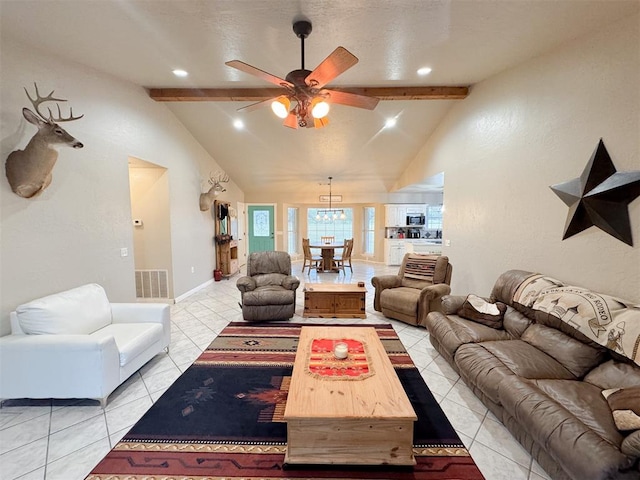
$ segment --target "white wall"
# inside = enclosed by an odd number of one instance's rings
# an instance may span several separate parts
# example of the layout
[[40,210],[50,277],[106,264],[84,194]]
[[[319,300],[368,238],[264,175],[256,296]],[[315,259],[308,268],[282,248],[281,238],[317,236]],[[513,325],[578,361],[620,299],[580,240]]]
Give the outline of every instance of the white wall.
[[571,283],[640,302],[640,197],[630,204],[629,210],[635,247],[631,247],[594,227],[566,240],[562,240],[568,208],[548,187],[579,177],[602,136],[618,171],[640,170],[640,18],[636,15],[474,86],[468,98],[456,105],[404,174],[396,187],[411,184],[411,178],[421,178],[445,171],[444,216],[445,239],[450,239],[452,247],[442,250],[453,262],[452,291],[459,294],[471,292],[488,295],[497,276],[505,270],[515,268],[541,272]]
[[[85,114],[84,118],[62,125],[85,145],[83,149],[61,148],[51,186],[38,198],[24,199],[12,193],[4,174],[0,180],[1,222],[1,321],[5,321],[9,311],[22,302],[89,282],[103,284],[111,301],[134,301],[134,257],[119,257],[122,246],[133,251],[133,236],[128,175],[128,157],[135,157],[168,168],[169,184],[174,294],[178,296],[211,279],[216,254],[213,246],[214,224],[210,212],[200,212],[198,204],[202,178],[219,167],[164,105],[152,101],[142,88],[110,77],[80,65],[46,55],[1,37],[0,68],[1,97],[0,108],[1,153],[3,161],[12,150],[23,148],[37,129],[22,118],[21,109],[30,105],[22,87],[28,87],[33,95],[33,81],[37,82],[43,95],[55,88],[56,95],[69,100],[75,114]],[[243,194],[231,181],[222,199],[230,201],[243,201]]]

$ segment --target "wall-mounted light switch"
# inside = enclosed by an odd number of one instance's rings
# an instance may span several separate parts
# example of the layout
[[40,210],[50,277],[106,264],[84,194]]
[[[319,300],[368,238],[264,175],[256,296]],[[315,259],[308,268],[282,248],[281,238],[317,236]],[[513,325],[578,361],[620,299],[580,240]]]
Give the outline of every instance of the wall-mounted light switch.
[[120,252],[121,257],[127,257],[128,255],[128,248],[122,248],[121,247]]

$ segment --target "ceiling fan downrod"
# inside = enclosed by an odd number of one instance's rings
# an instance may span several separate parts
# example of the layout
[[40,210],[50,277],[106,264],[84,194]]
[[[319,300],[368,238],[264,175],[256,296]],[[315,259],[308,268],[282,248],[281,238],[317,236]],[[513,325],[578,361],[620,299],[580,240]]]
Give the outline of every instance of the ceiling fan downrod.
[[306,21],[298,21],[293,23],[293,30],[297,37],[301,39],[301,70],[305,70],[304,41],[312,31],[312,26],[310,22]]

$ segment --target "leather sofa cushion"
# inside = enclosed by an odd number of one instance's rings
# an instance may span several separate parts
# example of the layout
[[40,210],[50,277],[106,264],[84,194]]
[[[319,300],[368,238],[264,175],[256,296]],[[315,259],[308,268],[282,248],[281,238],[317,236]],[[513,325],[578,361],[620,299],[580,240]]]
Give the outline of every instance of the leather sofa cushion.
[[626,437],[623,441],[621,447],[622,452],[626,454],[631,456],[640,457],[640,430],[637,430]]
[[112,320],[110,305],[103,287],[97,284],[89,284],[37,299],[17,307],[16,312],[20,327],[26,334],[90,334],[110,324]]
[[615,361],[617,360],[610,360],[596,367],[585,376],[584,380],[603,389],[624,388],[640,386],[640,367],[637,367],[630,363]]
[[419,299],[421,290],[415,288],[405,287],[400,287],[396,288],[383,290],[380,295],[380,303],[382,308],[387,308],[391,310],[415,317],[417,314],[417,306]]
[[514,306],[513,297],[519,285],[527,278],[535,274],[531,272],[520,270],[508,270],[500,275],[496,280],[490,296],[491,301],[500,301],[509,305]]
[[132,360],[145,351],[152,345],[157,342],[161,342],[163,337],[163,328],[161,324],[157,323],[121,323],[109,325],[93,333],[92,337],[103,338],[113,336],[119,352],[119,362],[121,367],[126,365]]
[[531,324],[531,320],[522,313],[508,305],[507,310],[504,315],[503,322],[503,327],[513,338],[520,338],[524,332]]
[[[506,412],[515,418],[518,422],[538,444],[542,446],[565,471],[572,473],[572,479],[587,479],[627,478],[620,475],[620,470],[631,468],[635,459],[622,454],[619,449],[623,438],[615,428],[610,412],[598,388],[585,382],[561,380],[526,380],[513,376],[504,380],[500,388],[500,400]],[[629,478],[638,478],[631,472]]]
[[425,325],[429,332],[431,338],[436,340],[441,347],[445,349],[451,359],[458,348],[463,344],[491,340],[504,340],[511,339],[507,332],[491,328],[468,320],[462,319],[454,315],[445,315],[440,312],[430,312],[426,320]]
[[575,379],[575,376],[550,356],[521,340],[503,340],[466,344],[459,347],[455,355],[455,362],[461,374],[469,384],[474,384],[495,403],[500,403],[498,391],[501,382],[507,377],[517,375],[526,378],[538,378]]
[[579,341],[555,329],[536,324],[533,324],[522,334],[521,339],[546,353],[551,356],[563,365],[576,377],[581,378],[585,375],[594,367],[604,360],[605,354],[602,350],[594,348]]
[[284,305],[293,304],[295,303],[295,291],[286,289],[282,287],[273,285],[269,286],[258,287],[255,291],[244,292],[242,300],[244,305],[249,306]]
[[288,276],[283,274],[277,273],[268,273],[266,274],[259,274],[252,277],[255,280],[257,288],[270,285],[281,286],[284,280]]

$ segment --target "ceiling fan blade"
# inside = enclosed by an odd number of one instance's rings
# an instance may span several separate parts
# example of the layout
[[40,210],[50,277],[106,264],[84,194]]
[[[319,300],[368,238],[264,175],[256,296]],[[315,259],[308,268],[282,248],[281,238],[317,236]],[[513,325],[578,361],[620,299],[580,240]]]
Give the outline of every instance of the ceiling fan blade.
[[297,129],[298,127],[298,122],[296,113],[290,112],[288,116],[284,119],[283,125],[290,128]]
[[293,89],[294,85],[287,81],[283,79],[257,68],[238,60],[234,60],[225,62],[226,65],[244,72],[253,75],[276,85],[284,87],[289,87]]
[[323,92],[329,93],[329,103],[341,104],[343,105],[372,110],[376,107],[379,101],[379,98],[357,94],[344,92],[336,90],[324,90]]
[[317,88],[321,88],[342,73],[353,66],[358,62],[358,58],[356,57],[343,47],[339,46],[308,75],[305,79],[306,84],[311,87]]
[[250,112],[266,106],[269,106],[275,99],[280,97],[273,97],[275,98],[271,98],[255,103],[251,104],[247,106],[237,109],[237,111]]

